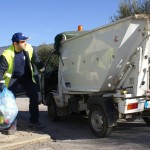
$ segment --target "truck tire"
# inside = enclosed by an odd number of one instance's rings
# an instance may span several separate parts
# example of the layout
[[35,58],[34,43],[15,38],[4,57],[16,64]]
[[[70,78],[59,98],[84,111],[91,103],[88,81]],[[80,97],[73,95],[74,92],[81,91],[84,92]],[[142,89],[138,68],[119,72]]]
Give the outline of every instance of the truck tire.
[[55,122],[58,121],[59,117],[57,115],[57,110],[55,101],[52,95],[49,94],[49,98],[48,107],[48,114],[51,120],[51,121]]
[[91,132],[96,136],[100,138],[109,136],[112,131],[112,127],[108,127],[108,126],[105,115],[103,111],[100,106],[92,106],[90,111],[89,114],[89,124]]
[[143,117],[143,119],[147,125],[150,125],[150,117]]

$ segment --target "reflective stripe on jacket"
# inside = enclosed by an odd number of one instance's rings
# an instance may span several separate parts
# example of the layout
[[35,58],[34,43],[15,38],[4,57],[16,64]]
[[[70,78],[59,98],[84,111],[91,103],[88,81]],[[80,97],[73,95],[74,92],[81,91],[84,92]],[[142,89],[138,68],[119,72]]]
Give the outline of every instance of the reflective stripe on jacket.
[[[14,56],[15,58],[14,46],[12,45],[1,54],[5,57],[5,58],[8,64],[8,68],[5,72],[3,78],[5,80],[5,84],[7,88],[8,87],[10,80],[11,79],[14,67]],[[25,51],[28,52],[29,56],[30,63],[30,67],[32,74],[32,81],[35,82],[35,80],[33,74],[33,68],[31,64],[31,59],[33,55],[33,49],[31,45],[29,44],[27,44],[26,47]]]

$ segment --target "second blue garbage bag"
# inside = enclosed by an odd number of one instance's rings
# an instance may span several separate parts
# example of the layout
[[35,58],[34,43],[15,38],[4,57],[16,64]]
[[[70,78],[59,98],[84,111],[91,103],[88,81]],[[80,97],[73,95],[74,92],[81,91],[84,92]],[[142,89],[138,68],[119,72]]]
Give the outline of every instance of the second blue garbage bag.
[[4,129],[10,127],[10,126],[16,117],[18,113],[18,108],[17,106],[15,97],[13,93],[5,87],[4,88],[2,92],[0,92],[0,129]]

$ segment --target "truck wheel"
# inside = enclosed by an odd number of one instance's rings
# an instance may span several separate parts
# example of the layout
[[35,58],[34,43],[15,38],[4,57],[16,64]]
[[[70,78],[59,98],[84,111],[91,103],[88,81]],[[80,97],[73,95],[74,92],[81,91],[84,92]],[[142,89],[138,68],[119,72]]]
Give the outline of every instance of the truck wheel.
[[147,125],[150,125],[150,117],[143,117],[143,119]]
[[57,111],[56,104],[54,99],[52,95],[48,95],[51,97],[49,97],[50,99],[48,103],[48,114],[51,120],[55,122],[56,121],[58,120]]
[[109,136],[112,130],[112,127],[108,127],[105,115],[102,109],[98,106],[92,106],[92,107],[89,113],[89,125],[92,133],[96,136],[100,138],[104,137]]

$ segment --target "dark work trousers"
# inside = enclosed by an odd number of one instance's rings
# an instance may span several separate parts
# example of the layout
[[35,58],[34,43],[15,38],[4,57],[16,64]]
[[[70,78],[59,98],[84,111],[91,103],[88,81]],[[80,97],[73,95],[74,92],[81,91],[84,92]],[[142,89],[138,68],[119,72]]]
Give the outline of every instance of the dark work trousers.
[[24,94],[22,95],[26,95],[28,96],[30,100],[29,102],[29,106],[30,118],[29,117],[30,122],[35,123],[39,121],[39,115],[38,100],[38,96],[37,87],[35,83],[33,83],[31,79],[27,79],[22,77],[20,78],[14,79],[12,78],[9,85],[8,89],[12,91],[14,93],[15,97],[19,97],[17,96]]

